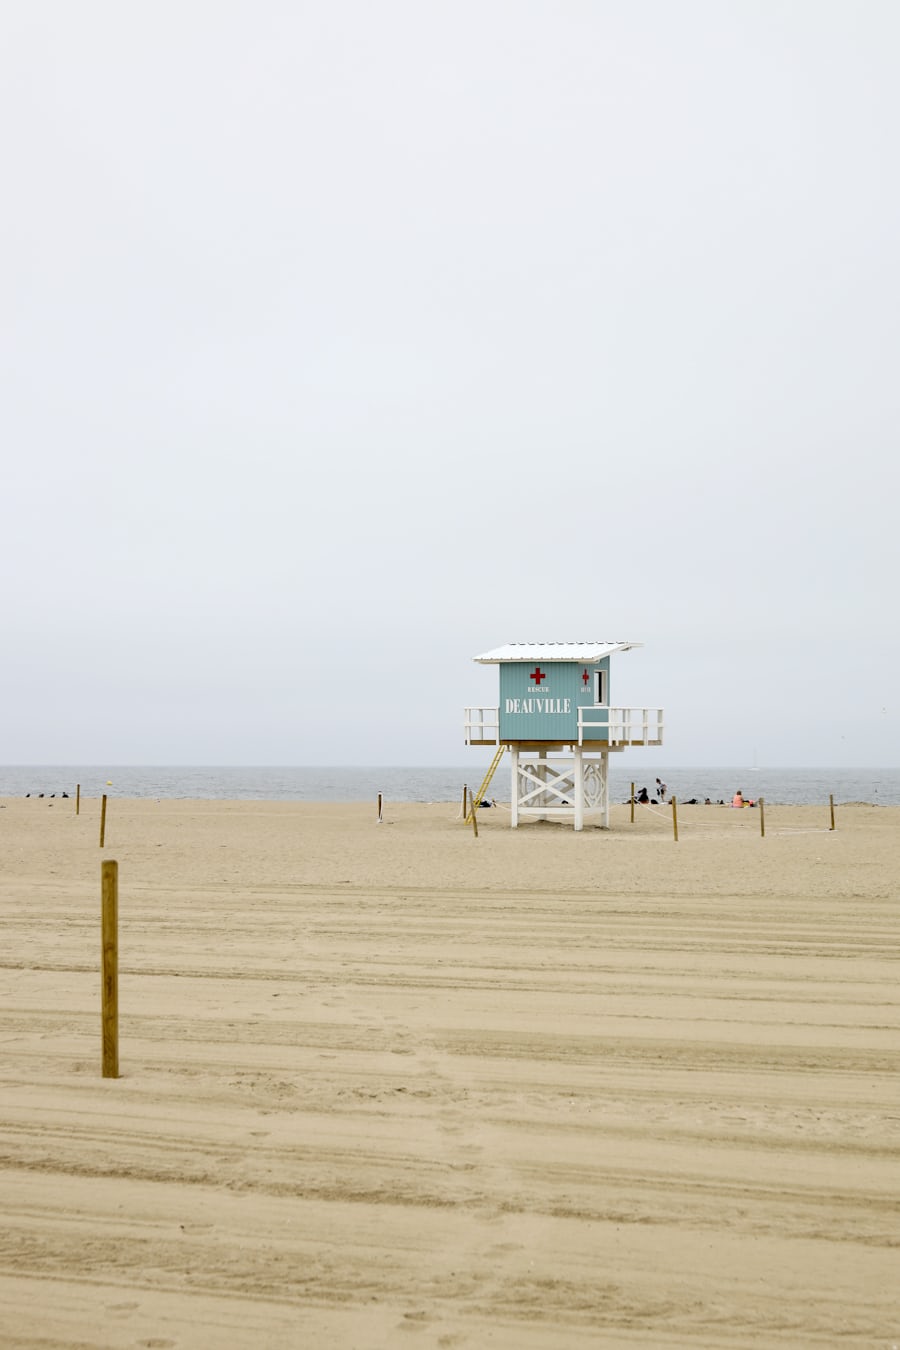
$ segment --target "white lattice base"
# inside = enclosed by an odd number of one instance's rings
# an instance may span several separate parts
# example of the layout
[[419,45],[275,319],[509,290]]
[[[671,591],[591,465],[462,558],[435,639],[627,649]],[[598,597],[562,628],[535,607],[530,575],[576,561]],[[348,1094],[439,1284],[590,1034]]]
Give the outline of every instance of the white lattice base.
[[608,773],[608,754],[588,755],[579,747],[575,747],[572,756],[549,755],[536,757],[531,751],[526,758],[516,747],[511,746],[511,826],[517,828],[520,817],[555,819],[573,819],[575,831],[583,829],[585,810],[599,813],[601,827],[609,828]]

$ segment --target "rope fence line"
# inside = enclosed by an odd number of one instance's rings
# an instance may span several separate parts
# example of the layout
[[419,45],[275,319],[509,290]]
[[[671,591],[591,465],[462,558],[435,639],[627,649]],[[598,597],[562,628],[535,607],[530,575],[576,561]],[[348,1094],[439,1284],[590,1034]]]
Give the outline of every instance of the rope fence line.
[[[683,804],[679,802],[679,827],[685,824],[691,827],[699,827],[724,830],[733,829],[736,822],[732,819],[723,818],[715,820],[694,818],[686,811],[682,811]],[[671,824],[671,818],[664,816],[660,813],[644,806],[644,810],[650,810],[652,814],[657,815]]]
[[[698,802],[693,800],[681,805],[700,806],[716,806],[717,818],[713,819],[704,811],[702,817],[688,815],[686,819],[682,816],[681,825],[687,823],[692,831],[696,827],[702,830],[733,830],[737,822],[732,818],[718,817],[718,808],[730,812],[735,809],[733,805],[722,802]],[[671,813],[656,809],[651,803],[639,801],[634,795],[632,785],[632,797],[622,805],[630,806],[632,824],[634,820],[634,808],[639,805],[645,812],[662,820],[673,828],[674,842],[678,843],[679,829],[676,795],[671,796],[667,804]],[[829,833],[835,830],[835,813],[834,796],[830,793],[828,804],[831,824],[825,827],[783,827],[769,832],[777,837],[793,835]],[[765,797],[760,797],[754,804],[744,803],[739,812],[741,819],[746,808],[757,809],[761,838],[766,837],[765,808]],[[490,807],[511,813],[511,805],[490,798]],[[454,820],[466,819],[465,813],[467,789],[464,785],[462,810],[457,811]],[[818,803],[781,804],[787,808],[818,806]]]
[[[795,827],[787,826],[768,832],[778,837],[794,835],[830,833],[835,830],[834,797],[830,794],[828,806],[830,817],[830,825],[820,827]],[[737,820],[721,818],[712,820],[705,816],[700,819],[688,816],[688,822],[691,829],[695,827],[704,832],[712,830],[734,830]],[[760,798],[757,803],[761,838],[766,836],[765,815],[765,798]],[[669,802],[672,809],[671,823],[673,827],[675,842],[678,841],[677,797],[672,797]],[[632,802],[632,811],[635,804],[641,806],[645,812],[665,820],[670,820],[660,811],[655,809],[648,803]],[[818,804],[808,803],[803,806],[817,806]],[[725,810],[734,810],[734,807],[724,807]],[[744,807],[739,812],[743,816]]]
[[635,802],[635,805],[642,807],[642,809],[670,823],[671,821],[671,816],[666,816],[660,811],[656,810],[650,805],[645,803]]

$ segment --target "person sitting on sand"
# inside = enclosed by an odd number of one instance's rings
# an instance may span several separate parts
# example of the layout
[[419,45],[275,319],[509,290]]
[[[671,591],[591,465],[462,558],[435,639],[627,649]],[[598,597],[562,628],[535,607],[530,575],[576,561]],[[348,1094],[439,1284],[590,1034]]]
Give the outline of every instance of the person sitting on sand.
[[640,790],[637,800],[639,804],[650,804],[649,796],[646,788],[645,787]]
[[734,795],[732,802],[732,807],[737,808],[742,808],[744,805],[744,801],[741,790],[738,790]]

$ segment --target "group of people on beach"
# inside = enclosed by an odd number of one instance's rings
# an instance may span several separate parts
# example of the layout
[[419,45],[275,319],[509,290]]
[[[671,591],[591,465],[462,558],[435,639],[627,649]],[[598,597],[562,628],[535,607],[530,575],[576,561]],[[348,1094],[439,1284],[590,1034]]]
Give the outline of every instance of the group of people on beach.
[[[657,778],[656,783],[656,796],[651,798],[646,788],[642,787],[634,800],[635,804],[648,805],[666,804],[667,785]],[[739,788],[735,793],[730,804],[731,808],[756,807],[758,803],[752,799],[746,800]],[[702,804],[699,798],[681,799],[681,805],[695,805],[699,804],[710,805],[715,804],[721,806],[727,805],[723,798],[714,803],[707,795]],[[631,798],[625,803],[630,804]]]

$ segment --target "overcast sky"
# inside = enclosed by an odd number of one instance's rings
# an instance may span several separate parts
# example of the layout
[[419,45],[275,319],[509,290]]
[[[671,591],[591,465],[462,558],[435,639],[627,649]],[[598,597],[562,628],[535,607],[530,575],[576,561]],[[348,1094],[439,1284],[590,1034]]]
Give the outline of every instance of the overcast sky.
[[612,702],[666,707],[667,743],[655,764],[898,765],[898,405],[900,401],[900,6],[893,0],[322,0],[33,1],[5,7],[0,54],[3,208],[0,217],[2,760],[8,763],[463,764],[462,707],[497,701],[497,672],[470,657],[507,641],[630,639],[647,645],[613,660]]

